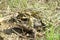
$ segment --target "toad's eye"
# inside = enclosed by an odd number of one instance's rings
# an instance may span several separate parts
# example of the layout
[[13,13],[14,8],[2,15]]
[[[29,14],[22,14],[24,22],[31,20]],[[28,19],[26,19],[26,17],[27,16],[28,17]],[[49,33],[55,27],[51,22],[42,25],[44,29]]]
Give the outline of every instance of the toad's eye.
[[29,21],[29,19],[27,18],[21,18],[22,21]]
[[24,19],[20,19],[23,21],[27,21],[29,19],[26,18]]

